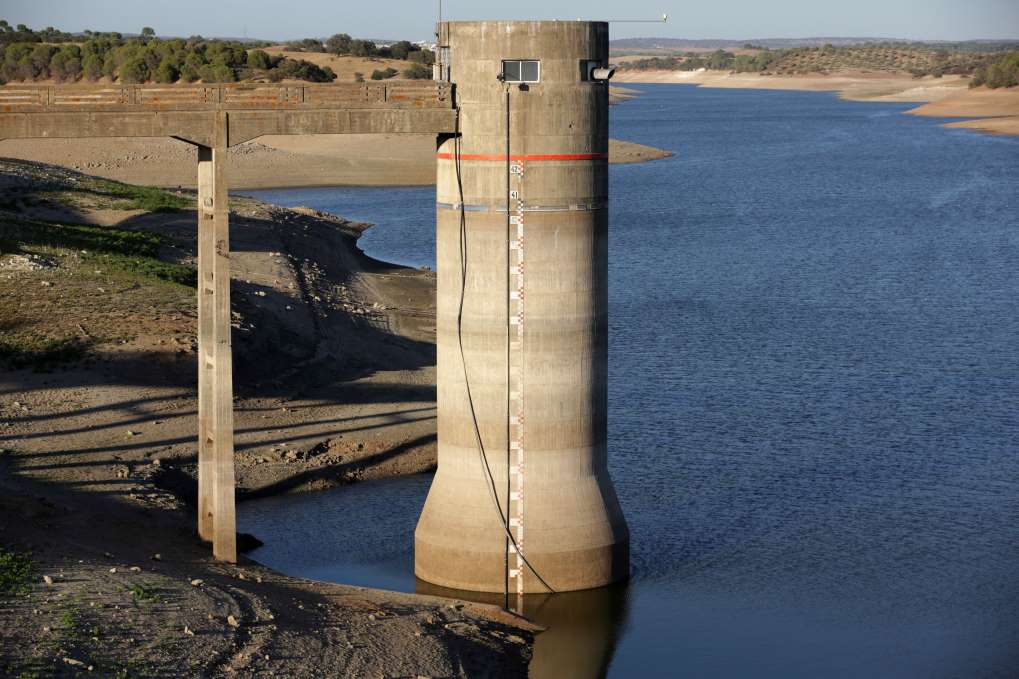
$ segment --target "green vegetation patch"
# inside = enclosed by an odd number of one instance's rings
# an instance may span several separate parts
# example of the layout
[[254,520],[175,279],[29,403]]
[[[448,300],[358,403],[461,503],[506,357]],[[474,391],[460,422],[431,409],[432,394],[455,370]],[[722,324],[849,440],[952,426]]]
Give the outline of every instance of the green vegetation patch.
[[974,87],[983,85],[993,89],[1014,87],[1019,86],[1019,52],[1012,52],[993,62],[980,67],[976,71],[970,85]]
[[143,320],[158,306],[175,310],[190,303],[198,276],[192,267],[158,260],[160,249],[169,242],[165,237],[147,232],[88,225],[9,219],[0,220],[0,253],[14,253],[52,263],[49,268],[23,272],[18,278],[0,280],[0,365],[13,369],[29,368],[43,373],[82,360],[99,344],[130,340],[131,334],[152,321]]
[[0,546],[0,594],[23,594],[28,592],[35,573],[35,565],[29,554],[19,552]]
[[115,181],[91,177],[86,177],[72,187],[45,188],[23,193],[16,198],[14,194],[0,197],[0,207],[12,212],[18,212],[21,205],[44,205],[48,202],[55,202],[71,208],[127,210],[139,210],[156,213],[168,213],[195,208],[195,199],[193,195],[182,194],[154,187],[125,184]]
[[90,253],[84,256],[86,263],[100,264],[106,271],[110,269],[151,279],[156,279],[192,288],[197,288],[197,271],[193,268],[178,264],[163,261],[145,256],[131,256],[106,253],[100,254]]
[[408,79],[413,80],[423,80],[432,78],[432,69],[424,65],[415,63],[403,70],[403,76]]
[[31,220],[7,219],[0,223],[0,240],[10,243],[17,243],[20,248],[26,245],[41,245],[51,247],[94,250],[125,255],[155,257],[164,241],[161,237],[152,233],[89,225],[69,224]]
[[91,192],[117,199],[110,205],[113,209],[128,210],[144,210],[152,212],[171,212],[188,208],[194,206],[194,199],[153,187],[131,185],[107,180],[94,180],[93,186],[88,188]]
[[149,604],[157,601],[157,594],[151,587],[141,584],[135,584],[128,589],[134,601],[141,604]]
[[0,339],[0,363],[14,369],[29,368],[39,372],[47,372],[61,365],[75,363],[82,360],[92,342],[76,337],[50,338],[32,334],[26,335],[22,334],[15,337]]
[[380,70],[376,68],[371,75],[371,80],[382,80],[389,79],[395,77],[399,73],[396,69],[390,68]]
[[36,245],[84,250],[83,259],[87,261],[94,260],[100,262],[104,267],[192,287],[197,286],[197,274],[193,268],[161,261],[158,257],[160,248],[169,243],[165,237],[152,233],[107,227],[26,220],[8,220],[0,223],[0,252],[15,252],[27,245]]

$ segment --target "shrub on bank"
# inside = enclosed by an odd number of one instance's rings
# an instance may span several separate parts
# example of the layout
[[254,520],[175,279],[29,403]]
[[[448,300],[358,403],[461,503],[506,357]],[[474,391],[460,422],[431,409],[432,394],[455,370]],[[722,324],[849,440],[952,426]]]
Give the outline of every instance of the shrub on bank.
[[423,65],[415,63],[403,71],[403,76],[408,79],[414,80],[423,79],[430,79],[432,76],[432,69]]
[[[325,41],[323,50],[332,54],[363,57],[386,58],[412,61],[426,65],[434,64],[434,53],[408,41],[399,41],[390,45],[379,46],[368,40],[355,39],[344,33],[333,35]],[[297,45],[303,45],[310,42],[318,42],[313,40],[300,41]],[[291,43],[288,48],[295,44]]]
[[1019,86],[1019,52],[1013,52],[1006,55],[996,62],[980,67],[975,73],[970,85],[974,87],[983,85],[993,89]]
[[[0,544],[0,594],[6,595],[27,593],[30,589],[30,584],[33,579],[36,568],[30,554],[10,550]],[[4,352],[3,343],[0,343],[0,357]]]

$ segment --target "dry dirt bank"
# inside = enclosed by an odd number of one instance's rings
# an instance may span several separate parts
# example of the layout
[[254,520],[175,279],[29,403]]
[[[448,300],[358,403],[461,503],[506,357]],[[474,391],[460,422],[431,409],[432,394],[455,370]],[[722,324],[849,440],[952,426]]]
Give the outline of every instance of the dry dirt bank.
[[693,84],[708,88],[837,91],[843,99],[856,101],[925,103],[909,113],[934,117],[979,118],[947,124],[951,127],[962,127],[1001,134],[1019,134],[1019,88],[991,90],[984,88],[969,89],[967,79],[957,76],[913,78],[907,75],[897,76],[871,73],[847,72],[827,75],[787,76],[765,76],[747,73],[662,71],[652,72],[617,72],[614,80],[625,83],[664,83]]
[[928,101],[967,89],[968,80],[955,76],[946,76],[942,78],[914,78],[906,74],[900,76],[857,72],[845,72],[826,75],[774,76],[751,73],[733,73],[717,71],[620,71],[613,79],[625,83],[667,83],[692,84],[714,88],[764,89],[822,91],[838,91],[845,99],[865,101]]
[[[229,179],[232,189],[354,185],[377,186],[431,185],[435,182],[435,141],[433,135],[319,135],[315,136],[269,136],[232,148],[229,153]],[[111,179],[153,186],[194,188],[197,153],[189,144],[165,138],[115,138],[74,140],[53,139],[13,140],[0,141],[0,156],[53,164]],[[610,163],[635,163],[666,157],[673,153],[634,143],[611,140],[610,145]]]
[[[96,255],[104,240],[70,246],[56,238],[12,246],[18,228],[40,229],[38,219],[105,227],[94,233],[152,232],[166,236],[158,257],[167,267],[194,262],[196,217],[191,209],[158,214],[124,207],[111,187],[71,171],[3,160],[0,169],[0,334],[7,357],[16,342],[28,343],[22,368],[0,371],[0,550],[30,553],[34,566],[26,594],[0,594],[0,675],[39,672],[40,676],[525,676],[533,631],[492,608],[287,578],[243,559],[237,567],[214,563],[194,535],[195,397],[194,288],[160,279],[159,261],[131,255]],[[284,210],[246,199],[231,200],[238,485],[241,497],[334,485],[433,468],[435,457],[433,273],[376,263],[354,245],[363,225],[306,210]],[[69,335],[86,348],[85,358],[48,366],[38,361],[51,345],[38,339]]]
[[949,123],[949,127],[973,129],[996,134],[1011,135],[1019,135],[1019,88],[990,90],[983,87],[955,93],[913,109],[911,114],[935,117],[962,117],[976,119]]

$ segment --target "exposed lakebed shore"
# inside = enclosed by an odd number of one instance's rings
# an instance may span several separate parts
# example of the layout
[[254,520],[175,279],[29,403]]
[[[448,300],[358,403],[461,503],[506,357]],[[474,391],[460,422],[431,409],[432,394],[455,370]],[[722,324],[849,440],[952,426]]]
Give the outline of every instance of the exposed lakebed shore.
[[[429,185],[435,182],[435,140],[433,135],[319,135],[315,136],[269,136],[229,149],[228,171],[231,190],[267,188],[356,185],[375,186]],[[169,139],[137,138],[110,138],[76,140],[60,139],[0,140],[0,156],[48,163],[115,180],[153,186],[194,188],[198,153],[186,143]],[[643,162],[669,156],[670,152],[634,143],[611,140],[610,145],[610,162]]]
[[713,71],[646,71],[624,70],[618,72],[613,80],[625,83],[663,83],[696,85],[707,88],[824,91],[838,92],[841,98],[853,101],[924,104],[912,110],[910,114],[934,117],[975,119],[948,123],[950,127],[965,128],[997,134],[1019,135],[1019,88],[999,89],[969,88],[967,79],[957,76],[913,78],[907,74],[896,75],[849,71],[822,75],[783,76]]

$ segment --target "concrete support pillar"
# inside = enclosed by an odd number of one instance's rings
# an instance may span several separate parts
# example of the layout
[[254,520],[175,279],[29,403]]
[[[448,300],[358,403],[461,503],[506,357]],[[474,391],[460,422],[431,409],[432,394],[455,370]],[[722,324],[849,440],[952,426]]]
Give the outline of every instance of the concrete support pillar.
[[439,38],[460,111],[458,137],[440,139],[437,182],[438,469],[415,533],[415,571],[420,579],[453,589],[521,594],[594,588],[629,577],[628,531],[606,468],[608,105],[607,83],[590,80],[591,67],[608,65],[608,26],[603,22],[448,22],[439,25]]
[[226,148],[226,113],[218,113],[216,147],[198,146],[198,410],[199,469],[198,476],[198,530],[201,538],[212,541],[215,559],[236,563],[236,542],[233,444],[229,224],[228,190],[225,172]]
[[213,363],[204,359],[214,345],[214,288],[206,287],[206,278],[213,276],[213,261],[215,249],[214,210],[213,148],[199,145],[197,182],[198,204],[197,248],[198,260],[198,392],[198,531],[201,539],[212,542],[213,538],[213,480],[215,469],[213,461],[214,451],[210,434],[211,415],[210,410],[214,400],[212,389],[214,382]]

